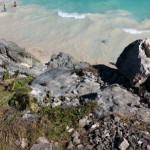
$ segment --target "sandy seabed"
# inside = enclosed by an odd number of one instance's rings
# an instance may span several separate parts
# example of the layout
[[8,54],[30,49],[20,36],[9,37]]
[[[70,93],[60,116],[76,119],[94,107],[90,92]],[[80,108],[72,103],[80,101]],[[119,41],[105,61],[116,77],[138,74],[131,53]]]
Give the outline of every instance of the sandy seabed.
[[70,54],[80,61],[86,61],[93,64],[102,64],[100,63],[108,64],[111,62],[115,63],[117,58],[122,51],[128,44],[137,39],[146,38],[150,38],[150,20],[146,20],[139,22],[131,18],[129,13],[121,10],[115,11],[110,11],[104,14],[88,14],[83,17],[79,17],[77,18],[73,16],[65,17],[67,16],[59,16],[60,12],[47,10],[38,6],[34,5],[23,6],[21,5],[14,9],[10,4],[7,7],[7,12],[0,12],[0,38],[4,38],[8,40],[16,42],[20,46],[25,48],[34,55],[40,60],[44,63],[49,61],[51,55],[55,53],[64,52]]

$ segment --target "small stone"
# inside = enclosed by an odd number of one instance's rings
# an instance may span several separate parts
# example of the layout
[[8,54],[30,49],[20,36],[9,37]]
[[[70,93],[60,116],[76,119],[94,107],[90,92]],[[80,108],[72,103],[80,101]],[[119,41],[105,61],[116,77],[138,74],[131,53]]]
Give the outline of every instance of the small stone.
[[22,138],[21,143],[21,148],[24,149],[28,146],[28,142],[27,138]]
[[73,94],[78,94],[78,93],[75,89],[71,92],[73,92]]
[[95,129],[95,128],[99,127],[99,123],[97,123],[93,125],[92,124],[91,129]]
[[49,141],[44,137],[39,137],[36,141],[38,144],[43,143],[49,143]]
[[150,150],[150,145],[147,145],[147,150]]
[[73,139],[73,143],[78,144],[80,144],[81,141],[80,140],[78,137],[79,136],[75,136]]
[[15,142],[16,146],[19,146],[21,144],[19,140],[16,140]]
[[100,145],[99,144],[96,148],[96,150],[102,150],[102,146]]
[[72,141],[70,141],[67,147],[68,150],[73,149],[74,145],[73,145]]
[[84,119],[80,119],[79,122],[79,126],[81,127],[85,127],[85,126],[87,123],[87,118],[82,118]]
[[53,102],[52,104],[52,108],[57,107],[55,106],[60,106],[62,102],[60,100],[56,102]]
[[52,149],[51,146],[52,148],[51,144],[47,143],[42,143],[38,144],[33,144],[33,145],[30,150],[48,150]]
[[65,101],[70,102],[70,98],[66,97],[65,96]]
[[71,128],[67,131],[70,133],[74,131],[74,128]]
[[93,146],[89,145],[86,145],[85,148],[85,150],[93,150]]
[[83,149],[83,145],[81,144],[80,143],[77,147],[78,150],[82,150]]
[[66,126],[66,130],[69,130],[69,126]]
[[79,134],[76,130],[72,135],[72,137],[79,137]]
[[126,150],[129,146],[129,145],[128,141],[124,138],[122,142],[120,143],[118,147],[121,149],[119,150]]
[[54,142],[52,146],[52,149],[55,150],[59,150],[59,146],[58,142]]
[[141,145],[142,143],[142,141],[138,141],[138,144]]

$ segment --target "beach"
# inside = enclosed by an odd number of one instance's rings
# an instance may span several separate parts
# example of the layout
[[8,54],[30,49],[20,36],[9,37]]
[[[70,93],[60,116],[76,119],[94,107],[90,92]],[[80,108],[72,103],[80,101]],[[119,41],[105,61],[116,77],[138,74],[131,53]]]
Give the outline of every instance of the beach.
[[148,19],[141,21],[132,18],[130,13],[126,11],[122,10],[107,11],[106,13],[82,14],[70,13],[70,14],[60,11],[53,11],[44,8],[37,5],[21,5],[15,8],[11,7],[11,3],[8,3],[7,12],[0,12],[0,37],[8,40],[16,42],[19,46],[23,47],[30,52],[42,62],[44,63],[48,62],[52,54],[56,53],[63,52],[70,54],[76,58],[80,61],[85,61],[94,64],[102,64],[100,63],[108,64],[111,62],[115,63],[118,56],[123,50],[125,46],[137,39],[150,38],[150,20]]

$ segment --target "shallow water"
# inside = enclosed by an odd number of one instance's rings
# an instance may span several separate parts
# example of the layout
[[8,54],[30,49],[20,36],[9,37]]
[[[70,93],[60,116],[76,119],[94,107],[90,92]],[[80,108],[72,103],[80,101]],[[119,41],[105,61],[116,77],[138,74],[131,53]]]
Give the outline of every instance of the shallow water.
[[[13,1],[6,3],[6,0],[5,2],[7,9],[7,13],[0,13],[0,37],[10,40],[14,41],[32,53],[37,57],[43,62],[47,62],[50,58],[51,54],[60,52],[61,51],[71,54],[79,60],[87,61],[94,64],[97,63],[104,63],[115,62],[117,58],[125,46],[126,46],[133,41],[140,38],[150,38],[150,21],[147,9],[149,2],[144,0],[140,3],[141,0],[131,2],[129,7],[129,3],[122,0],[118,1],[119,0],[86,0],[86,5],[84,4],[85,0],[75,0],[77,1],[69,0],[51,0],[49,3],[48,0],[42,1],[17,1],[18,7],[13,9],[12,5]],[[4,1],[0,1],[1,7],[4,3]],[[140,11],[141,16],[137,15]],[[142,4],[145,8],[143,10]],[[138,9],[139,11],[134,11]]]
[[58,10],[63,11],[69,13],[85,13],[83,14],[90,13],[105,13],[106,11],[113,10],[122,10],[130,12],[132,17],[133,17],[140,20],[147,19],[149,19],[150,18],[150,14],[149,10],[150,2],[149,0],[111,0],[27,0],[21,0],[22,4],[26,5],[29,4],[36,4],[42,7],[53,10]]

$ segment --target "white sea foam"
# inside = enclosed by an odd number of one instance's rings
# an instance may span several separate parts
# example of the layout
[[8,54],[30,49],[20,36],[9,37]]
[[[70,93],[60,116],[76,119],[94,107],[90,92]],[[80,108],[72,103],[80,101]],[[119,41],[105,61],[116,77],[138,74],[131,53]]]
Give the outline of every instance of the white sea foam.
[[138,30],[130,28],[123,28],[123,31],[131,34],[141,34],[146,32],[150,32],[150,30]]
[[83,19],[87,16],[84,14],[72,13],[68,13],[60,11],[58,11],[58,16],[60,16],[64,18],[70,18],[79,19]]

